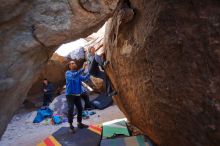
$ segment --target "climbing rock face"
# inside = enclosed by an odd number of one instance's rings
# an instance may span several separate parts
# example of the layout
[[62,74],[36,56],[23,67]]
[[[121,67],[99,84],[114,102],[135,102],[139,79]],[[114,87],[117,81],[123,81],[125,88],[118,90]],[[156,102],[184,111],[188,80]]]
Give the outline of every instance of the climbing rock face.
[[216,0],[186,0],[182,1],[168,0],[130,0],[127,6],[122,4],[121,8],[114,15],[107,25],[107,33],[105,40],[107,51],[107,58],[110,62],[108,69],[108,74],[118,94],[115,99],[120,108],[125,114],[131,123],[135,125],[151,138],[154,142],[160,146],[202,146],[206,145],[211,146],[218,146],[220,143],[220,46],[220,1]]
[[121,7],[118,7],[118,0],[70,0],[66,1],[62,0],[38,0],[30,1],[8,0],[2,0],[0,7],[0,44],[1,48],[0,59],[0,136],[6,127],[6,126],[13,114],[26,97],[27,93],[38,76],[42,68],[48,61],[55,49],[62,43],[82,37],[84,37],[93,32],[103,25],[106,20],[111,16],[117,7],[117,11],[111,19],[107,27],[107,34],[105,38],[107,53],[107,58],[110,62],[108,69],[108,74],[118,94],[115,100],[120,108],[132,123],[140,129],[151,138],[154,142],[160,146],[202,146],[206,145],[211,146],[218,146],[220,142],[220,43],[220,2],[217,0],[186,0],[182,1],[170,0],[130,0],[128,4],[120,3]]
[[86,83],[91,87],[92,87],[93,90],[97,92],[103,92],[105,90],[104,85],[104,83],[102,79],[94,77],[95,76],[90,76],[91,83]]
[[0,95],[1,99],[0,106],[0,137],[13,114],[24,100],[31,86],[38,76],[42,68],[47,62],[59,45],[63,43],[68,42],[81,37],[85,37],[95,31],[104,24],[105,21],[112,15],[116,8],[118,0],[111,0],[111,2],[98,0],[94,1],[64,0],[34,0],[30,1],[10,0],[2,0],[0,7],[0,44],[1,48],[0,59]]

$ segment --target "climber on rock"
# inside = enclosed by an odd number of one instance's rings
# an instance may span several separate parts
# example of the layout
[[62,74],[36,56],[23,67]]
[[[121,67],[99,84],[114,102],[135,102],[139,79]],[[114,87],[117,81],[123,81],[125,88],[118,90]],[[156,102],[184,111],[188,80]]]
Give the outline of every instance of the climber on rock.
[[[87,56],[89,64],[88,70],[91,75],[95,77],[103,79],[104,83],[105,90],[105,94],[108,96],[113,96],[117,94],[115,91],[113,91],[109,80],[105,72],[104,73],[104,69],[109,63],[109,61],[104,61],[104,53],[101,54],[103,55],[100,55],[96,54],[96,49],[93,47],[92,47],[88,49],[88,58]],[[101,66],[102,70],[100,68]]]
[[45,78],[43,81],[43,94],[44,92],[43,97],[43,106],[49,106],[49,103],[53,102],[52,101],[53,90],[53,86],[52,83],[51,83]]
[[82,109],[83,111],[81,100],[81,92],[82,94],[81,82],[89,79],[90,76],[89,73],[86,73],[86,75],[82,75],[83,72],[87,65],[86,63],[83,64],[83,68],[79,69],[81,70],[76,70],[77,68],[77,66],[75,62],[74,61],[70,61],[68,65],[69,69],[70,70],[67,70],[65,74],[66,82],[66,96],[68,107],[68,121],[70,125],[70,128],[73,133],[75,132],[73,124],[73,115],[74,105],[76,106],[77,110],[77,124],[78,128],[87,128],[88,126],[82,123]]

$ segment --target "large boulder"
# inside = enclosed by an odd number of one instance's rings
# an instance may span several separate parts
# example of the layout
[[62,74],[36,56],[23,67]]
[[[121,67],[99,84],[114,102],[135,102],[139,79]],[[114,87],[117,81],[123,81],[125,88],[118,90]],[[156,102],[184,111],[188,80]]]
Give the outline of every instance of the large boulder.
[[1,48],[0,59],[0,95],[1,99],[0,106],[0,136],[1,136],[12,116],[19,106],[25,99],[28,92],[31,86],[38,76],[42,68],[46,63],[60,44],[74,40],[78,38],[87,36],[93,32],[98,30],[113,13],[117,6],[119,0],[113,0],[109,1],[105,0],[88,1],[76,0],[34,0],[30,1],[10,0],[2,0],[0,7],[0,44]]
[[0,106],[0,135],[2,134],[14,112],[23,101],[33,82],[38,76],[42,67],[46,64],[54,51],[60,44],[87,35],[101,27],[108,18],[114,13],[113,17],[110,21],[107,27],[108,29],[106,39],[107,58],[110,62],[107,70],[114,87],[118,93],[115,100],[120,108],[131,122],[151,138],[160,146],[183,146],[187,145],[200,146],[206,145],[213,146],[218,146],[220,142],[220,57],[219,49],[220,37],[220,2],[217,0],[186,0],[182,1],[170,0],[134,0],[124,1],[128,4],[122,2],[117,6],[119,0],[96,0],[92,1],[80,0],[70,0],[66,1],[62,0],[38,0],[30,1],[8,0],[2,0],[0,7],[0,37],[0,43],[1,49],[0,60],[0,95],[1,99]]
[[91,84],[89,81],[87,84],[92,87],[93,90],[97,92],[103,92],[105,90],[104,87],[104,83],[102,79],[94,77],[95,76],[90,76]]
[[110,21],[107,27],[108,31],[106,38],[107,58],[110,62],[108,69],[108,74],[118,94],[115,99],[120,108],[125,114],[129,121],[140,129],[151,138],[158,146],[219,146],[220,142],[220,41],[220,1],[216,0],[184,0],[180,1],[172,0],[129,0],[129,4],[120,6],[122,7],[113,17]]

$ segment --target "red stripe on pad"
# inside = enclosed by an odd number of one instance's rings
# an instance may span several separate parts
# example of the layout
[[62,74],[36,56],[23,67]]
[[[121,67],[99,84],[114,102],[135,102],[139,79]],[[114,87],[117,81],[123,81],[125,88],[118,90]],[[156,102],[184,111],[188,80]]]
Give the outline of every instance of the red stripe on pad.
[[44,141],[44,143],[48,146],[55,146],[49,138],[46,138]]
[[100,132],[102,131],[102,128],[91,125],[90,124],[89,128],[96,130]]

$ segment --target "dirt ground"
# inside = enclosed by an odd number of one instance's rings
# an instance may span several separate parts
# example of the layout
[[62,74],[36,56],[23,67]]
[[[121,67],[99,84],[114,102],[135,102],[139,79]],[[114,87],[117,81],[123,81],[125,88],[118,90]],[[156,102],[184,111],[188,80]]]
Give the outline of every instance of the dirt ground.
[[[34,146],[45,138],[50,135],[61,127],[67,127],[68,123],[66,122],[59,125],[51,125],[51,124],[44,121],[40,123],[36,124],[32,123],[33,120],[36,115],[36,111],[32,112],[29,112],[24,109],[21,109],[13,118],[9,124],[0,142],[0,146]],[[92,110],[96,112],[96,114],[89,117],[91,118],[87,119],[85,119],[82,121],[86,124],[100,124],[104,122],[120,118],[124,118],[124,114],[120,111],[116,105],[113,105],[103,110]],[[74,124],[76,127],[76,117],[74,120]]]

